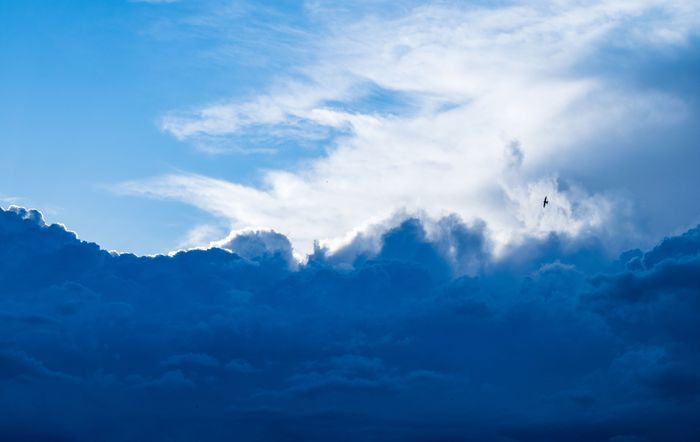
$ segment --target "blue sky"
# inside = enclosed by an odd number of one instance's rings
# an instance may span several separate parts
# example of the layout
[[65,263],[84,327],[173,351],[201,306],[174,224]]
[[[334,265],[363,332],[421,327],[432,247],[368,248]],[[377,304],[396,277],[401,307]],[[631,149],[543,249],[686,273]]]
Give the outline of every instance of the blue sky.
[[263,3],[224,0],[0,1],[0,440],[25,441],[366,441],[697,441],[700,437],[700,173],[700,4],[679,0],[426,1],[356,2],[346,6],[320,0]]
[[[695,6],[688,2],[588,3],[367,3],[343,7],[324,2],[279,2],[175,1],[35,2],[2,2],[2,73],[0,188],[5,206],[13,203],[42,208],[49,220],[61,222],[107,248],[138,253],[162,253],[182,247],[201,246],[244,228],[272,228],[289,235],[300,256],[310,252],[314,239],[335,247],[354,233],[385,222],[397,213],[458,214],[466,219],[484,219],[501,246],[531,235],[597,229],[617,238],[619,249],[638,239],[650,244],[661,234],[681,231],[698,221],[699,208],[689,192],[697,185],[698,43]],[[556,192],[552,214],[541,219],[526,210],[545,192]],[[524,161],[513,169],[506,165],[509,145],[517,145]]]
[[[0,79],[2,90],[2,147],[0,154],[3,206],[13,203],[41,207],[52,220],[66,223],[84,236],[113,248],[144,253],[163,252],[175,248],[182,235],[208,215],[179,204],[157,203],[116,195],[109,190],[114,183],[177,170],[194,171],[246,182],[255,182],[257,168],[291,163],[306,153],[280,151],[278,155],[239,155],[222,158],[202,154],[162,132],[158,126],[158,118],[168,110],[217,99],[222,96],[242,94],[263,86],[283,63],[241,62],[215,55],[222,43],[214,30],[205,32],[180,24],[192,16],[209,13],[205,5],[140,3],[121,1],[103,2],[2,2],[2,71]],[[295,13],[280,6],[280,14]],[[274,57],[271,50],[262,57]]]

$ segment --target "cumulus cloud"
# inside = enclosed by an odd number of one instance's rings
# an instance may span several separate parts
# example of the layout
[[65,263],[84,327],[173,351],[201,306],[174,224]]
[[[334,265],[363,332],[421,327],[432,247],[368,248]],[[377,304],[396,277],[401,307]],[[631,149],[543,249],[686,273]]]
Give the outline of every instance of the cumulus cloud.
[[186,366],[188,365],[204,367],[219,367],[219,362],[214,358],[206,354],[190,353],[175,355],[169,357],[162,361],[162,364],[166,366]]
[[252,260],[271,259],[279,259],[291,268],[295,268],[296,262],[293,256],[293,251],[292,246],[288,238],[281,234],[273,231],[238,231],[230,233],[224,240],[212,242],[211,245],[217,247],[229,250],[244,258]]
[[[56,225],[46,225],[37,211],[16,208],[0,211],[0,331],[6,346],[0,354],[0,436],[32,435],[40,427],[48,437],[116,441],[135,438],[219,440],[235,435],[238,440],[346,440],[387,439],[570,440],[573,433],[585,440],[688,440],[700,436],[696,416],[700,399],[698,330],[700,307],[698,228],[665,239],[647,252],[634,251],[612,258],[596,236],[559,234],[532,237],[493,255],[483,223],[466,224],[457,215],[431,221],[407,217],[375,231],[370,241],[363,232],[335,252],[318,247],[305,263],[289,268],[290,242],[277,232],[243,232],[217,247],[151,257],[108,253]],[[629,259],[637,259],[643,264],[630,268]]]

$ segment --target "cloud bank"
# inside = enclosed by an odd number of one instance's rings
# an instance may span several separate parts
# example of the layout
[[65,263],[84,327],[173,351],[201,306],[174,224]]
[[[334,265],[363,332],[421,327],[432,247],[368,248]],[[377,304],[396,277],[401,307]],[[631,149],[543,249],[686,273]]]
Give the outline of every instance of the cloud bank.
[[46,225],[40,212],[14,207],[0,211],[0,337],[0,439],[42,441],[217,440],[484,440],[488,441],[585,440],[696,440],[700,435],[700,343],[700,226],[664,240],[646,252],[635,249],[611,259],[598,236],[557,234],[533,237],[494,256],[484,223],[465,223],[456,215],[433,221],[432,227],[417,218],[405,218],[371,238],[364,232],[333,253],[318,246],[303,266],[290,259],[289,240],[274,232],[250,232],[221,243],[222,247],[151,257],[109,253],[57,225]]

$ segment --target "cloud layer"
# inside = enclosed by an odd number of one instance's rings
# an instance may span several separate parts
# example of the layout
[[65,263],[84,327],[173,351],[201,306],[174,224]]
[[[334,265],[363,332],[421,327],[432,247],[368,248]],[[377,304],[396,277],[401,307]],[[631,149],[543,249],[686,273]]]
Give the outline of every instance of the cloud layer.
[[0,439],[52,441],[201,440],[523,440],[696,440],[699,436],[700,391],[698,329],[700,322],[700,227],[666,239],[647,252],[633,250],[611,259],[597,236],[554,234],[529,239],[494,256],[483,223],[465,224],[455,215],[427,224],[411,217],[371,237],[365,232],[334,254],[318,247],[305,264],[295,268],[287,238],[271,232],[250,232],[220,244],[237,253],[218,248],[151,257],[111,254],[57,225],[46,225],[39,212],[15,208],[0,211],[0,326],[3,345],[0,354]]

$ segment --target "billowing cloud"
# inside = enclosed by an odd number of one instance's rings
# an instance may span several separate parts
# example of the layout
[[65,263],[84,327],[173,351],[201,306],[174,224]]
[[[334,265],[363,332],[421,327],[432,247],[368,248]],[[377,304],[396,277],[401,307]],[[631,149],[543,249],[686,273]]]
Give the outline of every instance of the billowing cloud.
[[225,239],[211,243],[211,245],[217,247],[229,250],[238,255],[244,258],[257,261],[262,259],[266,260],[273,259],[278,259],[282,261],[290,268],[294,268],[296,264],[291,243],[284,235],[273,231],[241,231],[231,233]]
[[483,223],[467,224],[454,215],[430,222],[408,217],[373,232],[363,232],[334,253],[319,246],[303,265],[289,267],[290,247],[285,237],[275,232],[241,232],[220,245],[228,248],[195,249],[168,256],[143,257],[109,253],[57,225],[46,225],[39,212],[16,208],[0,211],[0,331],[5,345],[0,354],[0,437],[12,439],[87,441],[149,439],[244,440],[571,440],[571,434],[582,440],[693,440],[700,436],[696,413],[700,406],[700,348],[697,341],[700,307],[698,228],[664,240],[647,252],[636,250],[611,258],[598,236],[557,234],[534,236],[495,255]]
[[[485,219],[491,240],[503,246],[534,234],[544,237],[551,232],[578,235],[593,230],[609,235],[608,243],[630,243],[645,227],[628,221],[648,177],[646,171],[603,187],[599,182],[612,180],[609,168],[623,157],[625,170],[642,170],[637,161],[653,164],[640,151],[662,147],[668,155],[682,151],[661,140],[646,148],[648,132],[686,131],[696,116],[687,96],[669,88],[635,81],[619,67],[692,46],[700,20],[699,8],[686,1],[596,1],[584,2],[560,1],[488,5],[427,4],[349,13],[317,1],[306,6],[307,16],[318,25],[317,35],[304,37],[303,46],[314,56],[302,57],[290,76],[280,75],[269,87],[245,98],[233,98],[165,114],[160,127],[180,140],[215,147],[234,141],[238,149],[268,148],[283,139],[288,150],[310,138],[320,140],[315,157],[290,168],[263,171],[257,187],[191,173],[180,173],[123,183],[117,189],[126,193],[183,201],[230,221],[233,229],[268,228],[285,234],[301,254],[310,253],[315,239],[335,250],[356,233],[392,217],[398,210],[438,218],[454,212],[466,220]],[[633,216],[658,218],[657,205]],[[536,210],[546,194],[552,204],[547,212]],[[661,232],[688,222],[684,218]],[[664,190],[671,180],[659,179]]]

